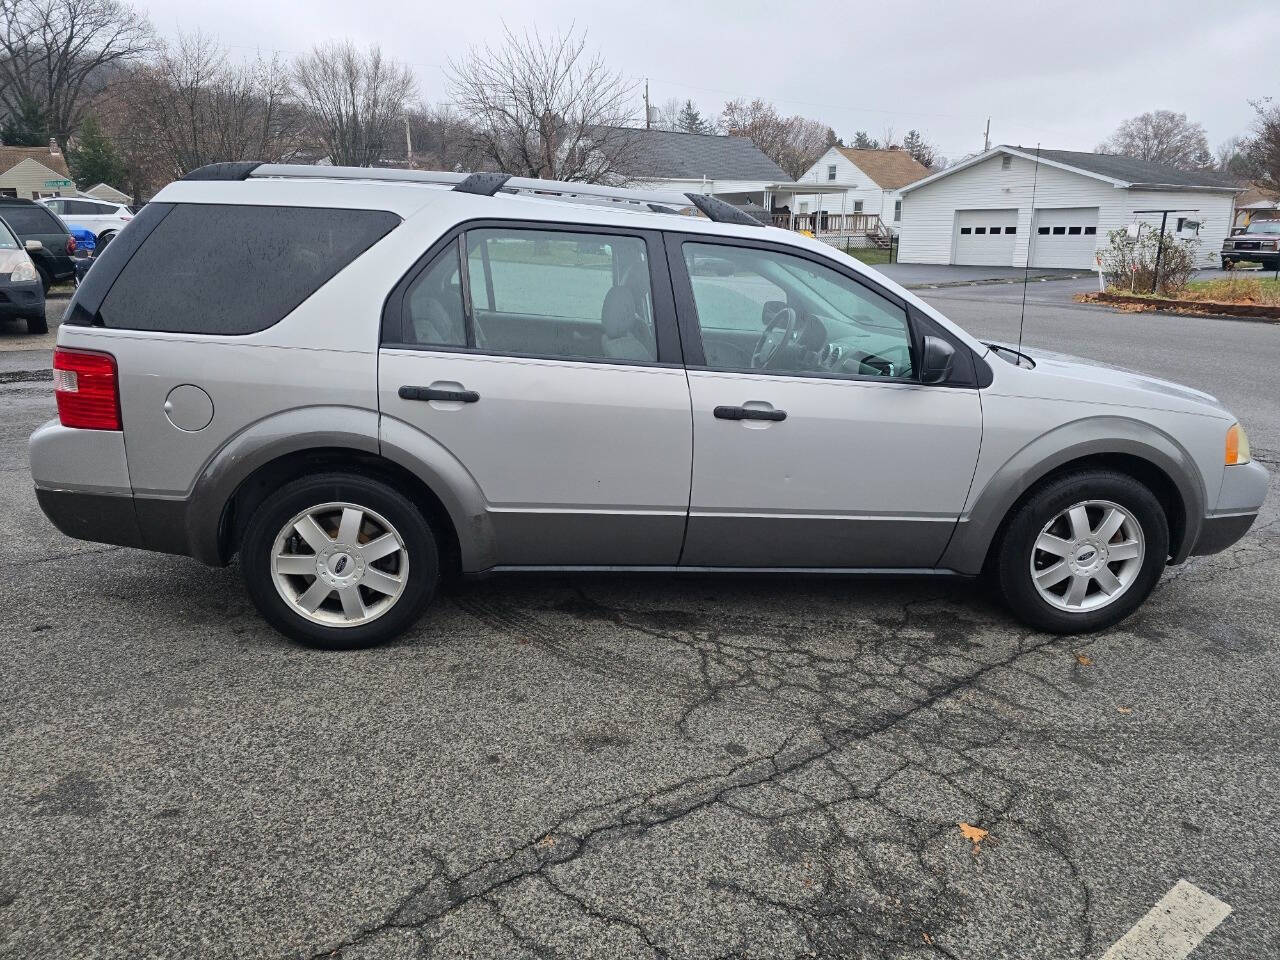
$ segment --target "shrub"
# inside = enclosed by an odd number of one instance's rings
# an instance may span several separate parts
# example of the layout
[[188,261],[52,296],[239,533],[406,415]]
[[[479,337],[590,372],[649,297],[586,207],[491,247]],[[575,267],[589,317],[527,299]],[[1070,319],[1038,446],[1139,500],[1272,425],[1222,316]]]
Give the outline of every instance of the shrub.
[[[1152,292],[1156,257],[1159,244],[1159,230],[1144,228],[1139,239],[1130,238],[1126,229],[1111,231],[1108,236],[1108,245],[1102,252],[1102,270],[1106,284],[1119,290],[1146,293]],[[1174,296],[1185,290],[1196,268],[1196,257],[1199,245],[1199,239],[1181,238],[1166,232],[1160,262],[1160,288],[1158,294],[1164,296]]]

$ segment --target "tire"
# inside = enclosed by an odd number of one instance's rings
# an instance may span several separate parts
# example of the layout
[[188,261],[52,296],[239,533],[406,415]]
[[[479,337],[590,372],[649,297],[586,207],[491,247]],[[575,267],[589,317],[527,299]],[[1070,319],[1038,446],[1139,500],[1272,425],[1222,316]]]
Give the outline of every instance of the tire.
[[48,333],[48,325],[46,315],[42,313],[40,314],[31,314],[26,317],[26,325],[28,334],[39,335]]
[[[440,577],[437,539],[419,509],[397,489],[381,481],[355,473],[327,473],[290,482],[274,493],[258,507],[249,521],[241,545],[241,564],[248,592],[263,617],[281,633],[306,645],[332,650],[365,648],[389,641],[411,626],[435,592]],[[352,507],[364,514],[354,537],[342,526]],[[315,511],[316,526],[307,523]],[[351,549],[352,544],[372,550]],[[312,613],[304,609],[316,602]],[[385,547],[385,555],[373,556]]]
[[[1149,488],[1127,475],[1100,469],[1070,474],[1048,482],[1016,508],[997,547],[996,570],[1000,592],[1013,613],[1027,625],[1051,633],[1083,633],[1106,629],[1125,619],[1147,598],[1161,576],[1168,556],[1169,530],[1163,507]],[[1081,528],[1073,509],[1083,506],[1089,532],[1083,538],[1076,535]],[[1113,535],[1104,539],[1109,518],[1112,523],[1118,515],[1120,524]],[[1083,597],[1077,593],[1079,580],[1086,580]]]
[[1234,269],[1235,261],[1225,258],[1221,258],[1221,269],[1224,271],[1228,271]]
[[43,292],[46,297],[52,284],[52,279],[43,266],[37,264],[36,267],[42,286]]

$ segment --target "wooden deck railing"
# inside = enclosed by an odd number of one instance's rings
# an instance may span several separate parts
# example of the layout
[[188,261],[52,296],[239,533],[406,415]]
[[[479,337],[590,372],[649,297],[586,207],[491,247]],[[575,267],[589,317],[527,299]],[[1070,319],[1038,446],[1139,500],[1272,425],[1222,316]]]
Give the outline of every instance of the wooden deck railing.
[[879,215],[862,213],[807,213],[803,214],[773,214],[773,225],[798,231],[806,230],[818,235],[834,234],[839,235],[872,234],[888,233],[883,224]]

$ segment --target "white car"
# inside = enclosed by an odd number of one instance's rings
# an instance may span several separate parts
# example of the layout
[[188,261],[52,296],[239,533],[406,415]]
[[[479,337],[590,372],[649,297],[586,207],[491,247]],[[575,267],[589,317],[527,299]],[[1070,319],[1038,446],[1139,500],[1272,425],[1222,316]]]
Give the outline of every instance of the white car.
[[93,232],[99,244],[122,229],[134,216],[133,210],[127,205],[85,197],[60,197],[44,199],[37,201],[58,215],[68,227],[75,226],[85,228]]

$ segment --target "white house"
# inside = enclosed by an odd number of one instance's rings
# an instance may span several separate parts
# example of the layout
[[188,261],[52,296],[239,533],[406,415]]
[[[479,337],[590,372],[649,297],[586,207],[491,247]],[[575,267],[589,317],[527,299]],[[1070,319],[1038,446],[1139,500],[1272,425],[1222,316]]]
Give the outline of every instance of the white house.
[[796,181],[810,191],[828,186],[832,188],[832,193],[795,193],[793,202],[781,197],[779,202],[787,202],[793,213],[801,215],[819,212],[831,214],[863,214],[879,217],[884,227],[897,228],[901,209],[902,188],[929,175],[929,169],[917,161],[906,151],[899,149],[861,149],[833,146]]
[[1231,178],[1209,171],[1187,171],[1123,156],[1000,145],[904,188],[899,255],[900,262],[1046,267],[1093,268],[1097,249],[1107,246],[1109,232],[1139,221],[1159,228],[1164,210],[1168,210],[1167,230],[1200,238],[1199,260],[1206,265],[1216,262],[1222,239],[1230,234],[1235,194],[1241,189]]

